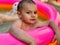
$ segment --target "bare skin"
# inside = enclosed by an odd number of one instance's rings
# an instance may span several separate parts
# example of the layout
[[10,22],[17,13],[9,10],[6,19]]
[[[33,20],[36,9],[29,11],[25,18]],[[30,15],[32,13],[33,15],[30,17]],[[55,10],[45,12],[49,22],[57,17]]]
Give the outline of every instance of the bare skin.
[[2,14],[0,14],[0,20],[4,22],[15,21],[17,19],[19,18],[16,16],[10,16]]

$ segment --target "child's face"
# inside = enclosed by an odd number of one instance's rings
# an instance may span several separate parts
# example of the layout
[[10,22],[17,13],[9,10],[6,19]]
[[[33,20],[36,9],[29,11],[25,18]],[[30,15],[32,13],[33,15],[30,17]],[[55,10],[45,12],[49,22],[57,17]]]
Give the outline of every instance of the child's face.
[[20,16],[25,23],[32,24],[36,22],[37,20],[37,8],[35,4],[26,3],[25,5],[24,3],[23,9],[21,11]]

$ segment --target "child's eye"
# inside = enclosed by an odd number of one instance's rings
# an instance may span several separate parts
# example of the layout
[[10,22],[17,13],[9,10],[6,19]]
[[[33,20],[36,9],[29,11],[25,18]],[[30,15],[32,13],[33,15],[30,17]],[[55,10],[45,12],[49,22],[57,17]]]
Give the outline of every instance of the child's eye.
[[34,14],[37,14],[37,11],[35,11]]
[[28,14],[30,14],[30,12],[25,12]]

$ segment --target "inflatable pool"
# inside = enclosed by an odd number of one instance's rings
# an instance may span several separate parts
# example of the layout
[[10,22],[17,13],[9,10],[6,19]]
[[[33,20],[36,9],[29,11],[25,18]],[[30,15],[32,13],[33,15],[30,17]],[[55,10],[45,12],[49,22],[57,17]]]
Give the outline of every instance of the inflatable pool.
[[[53,38],[54,34],[51,28],[47,27],[41,27],[43,28],[39,28],[32,31],[32,30],[25,31],[34,38],[37,44],[38,45],[44,45],[48,44],[51,40]],[[24,43],[23,42],[18,40],[10,34],[8,33],[4,33],[6,34],[0,34],[0,45],[26,45],[28,44]],[[48,38],[47,39],[47,37],[48,37]]]
[[[46,45],[50,42],[51,42],[52,39],[54,35],[54,33],[52,29],[52,28],[44,26],[45,27],[38,28],[34,30],[30,30],[26,31],[28,34],[32,36],[32,38],[34,38],[37,44],[38,45]],[[39,0],[33,0],[36,2],[38,11],[38,15],[41,16],[38,18],[43,17],[47,20],[52,21],[54,21],[57,25],[57,11],[54,9],[55,8],[50,5],[48,5],[44,3],[37,1]],[[0,34],[0,45],[27,45],[27,44],[21,41],[20,41],[10,34],[8,33],[4,33],[6,34]]]

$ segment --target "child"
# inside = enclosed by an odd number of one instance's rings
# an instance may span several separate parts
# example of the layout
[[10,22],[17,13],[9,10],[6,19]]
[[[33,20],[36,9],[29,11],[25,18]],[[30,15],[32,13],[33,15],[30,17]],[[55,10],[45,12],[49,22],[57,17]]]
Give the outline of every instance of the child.
[[45,21],[43,22],[37,19],[37,10],[35,2],[34,2],[31,0],[23,0],[20,2],[19,3],[17,7],[17,13],[19,17],[20,20],[17,20],[12,26],[9,31],[9,33],[16,37],[17,39],[21,40],[26,43],[30,45],[36,45],[36,44],[33,38],[25,32],[27,30],[34,29],[44,26],[49,26],[47,25],[51,23],[52,22],[49,23],[49,21]]

